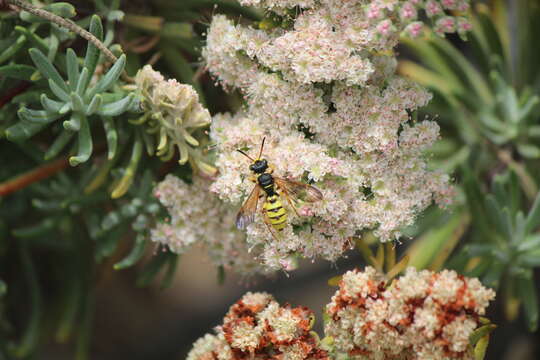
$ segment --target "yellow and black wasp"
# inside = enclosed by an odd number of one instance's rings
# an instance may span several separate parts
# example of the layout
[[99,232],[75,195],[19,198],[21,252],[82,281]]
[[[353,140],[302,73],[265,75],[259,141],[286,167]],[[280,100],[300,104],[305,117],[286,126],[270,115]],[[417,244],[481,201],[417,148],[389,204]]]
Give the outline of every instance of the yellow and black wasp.
[[272,235],[275,236],[273,230],[280,231],[286,227],[288,214],[281,201],[281,195],[285,198],[298,216],[295,204],[299,199],[308,202],[314,202],[322,200],[322,193],[314,187],[303,183],[282,178],[272,175],[274,169],[268,164],[267,160],[261,157],[264,148],[265,138],[263,138],[258,156],[255,160],[250,156],[241,150],[237,150],[251,160],[252,164],[249,167],[252,173],[250,180],[254,182],[255,186],[239,211],[236,220],[236,226],[240,229],[244,229],[254,221],[259,198],[264,196],[265,200],[261,210],[263,214],[264,221]]

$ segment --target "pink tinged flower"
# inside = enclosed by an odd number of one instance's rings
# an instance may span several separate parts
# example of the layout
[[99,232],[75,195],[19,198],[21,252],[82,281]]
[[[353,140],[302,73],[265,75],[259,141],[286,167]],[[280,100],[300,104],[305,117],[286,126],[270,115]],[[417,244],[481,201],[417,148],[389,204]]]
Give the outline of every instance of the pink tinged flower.
[[437,20],[435,24],[435,32],[442,35],[442,34],[447,33],[452,33],[456,31],[456,22],[455,18],[449,16],[445,16]]
[[370,4],[367,10],[367,14],[366,14],[368,19],[380,19],[383,15],[383,10],[381,6],[377,3],[376,4],[375,2]]
[[377,25],[377,29],[378,33],[384,36],[386,36],[390,35],[390,34],[394,28],[391,20],[387,19],[382,21]]
[[432,17],[436,15],[439,15],[443,13],[443,10],[439,3],[435,1],[431,0],[429,1],[428,1],[425,7],[426,13],[428,17]]
[[417,16],[417,11],[413,3],[409,2],[407,2],[402,5],[400,12],[401,19],[404,21],[408,21],[416,18]]
[[441,0],[441,2],[444,8],[449,9],[454,9],[456,7],[457,1],[455,0]]
[[467,11],[470,7],[469,0],[462,0],[458,2],[457,6],[457,10],[462,12]]
[[404,31],[406,35],[411,37],[414,38],[420,37],[423,33],[424,25],[422,22],[418,21],[412,23],[408,25],[407,26]]
[[457,29],[458,33],[463,34],[464,34],[472,30],[472,25],[467,19],[463,17],[459,17],[458,19],[457,17]]

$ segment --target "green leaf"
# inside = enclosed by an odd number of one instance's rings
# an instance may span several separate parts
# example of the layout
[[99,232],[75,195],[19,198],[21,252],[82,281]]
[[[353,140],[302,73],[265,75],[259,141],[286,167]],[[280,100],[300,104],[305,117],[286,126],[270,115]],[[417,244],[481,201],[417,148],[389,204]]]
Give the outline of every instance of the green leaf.
[[525,275],[518,277],[517,282],[517,287],[518,295],[522,302],[525,312],[525,317],[527,321],[529,329],[532,332],[536,331],[538,326],[538,301],[535,287],[534,278],[531,270],[528,270]]
[[503,263],[495,260],[487,270],[482,279],[482,283],[487,286],[494,289],[498,289],[500,281],[502,275],[506,269],[506,265]]
[[521,155],[526,158],[532,159],[536,159],[540,158],[540,147],[537,146],[532,144],[523,143],[521,144],[517,144],[517,149],[520,155]]
[[486,324],[474,330],[469,337],[469,343],[474,347],[480,340],[481,339],[487,335],[489,335],[492,331],[496,329],[498,327],[494,324]]
[[5,130],[5,134],[8,139],[12,141],[22,141],[28,139],[43,129],[48,124],[59,118],[62,115],[47,112],[42,110],[33,110],[23,107],[18,112],[18,116],[22,120]]
[[176,272],[179,255],[170,253],[168,257],[167,268],[167,270],[162,280],[160,288],[162,289],[166,289],[170,287],[171,286],[174,279],[174,276]]
[[78,152],[77,156],[73,156],[69,158],[69,162],[71,166],[76,166],[87,161],[90,157],[92,153],[93,147],[92,139],[88,122],[88,119],[84,116],[80,116],[80,122],[81,126],[78,135]]
[[57,223],[57,219],[48,217],[43,220],[38,224],[18,229],[14,229],[12,232],[13,236],[20,238],[32,238],[44,235],[48,233],[55,228]]
[[341,281],[343,276],[341,275],[337,275],[327,280],[327,284],[330,286],[335,287],[339,286],[339,284]]
[[23,274],[28,285],[28,291],[26,296],[29,299],[30,311],[26,313],[28,314],[28,322],[24,331],[21,337],[21,342],[12,349],[13,355],[18,358],[25,358],[31,354],[35,349],[39,341],[41,325],[42,309],[42,297],[39,285],[37,272],[26,245],[25,243],[20,245],[20,255]]
[[125,228],[123,226],[119,226],[108,233],[104,236],[98,239],[97,240],[95,255],[96,262],[100,263],[106,258],[112,255],[116,249],[121,238],[123,233],[125,232]]
[[56,101],[48,98],[46,94],[41,94],[40,100],[41,104],[46,111],[46,112],[53,113],[59,113],[64,110],[64,107],[65,103]]
[[168,262],[169,257],[169,253],[165,251],[160,250],[150,261],[143,269],[137,278],[136,282],[137,286],[142,287],[149,285]]
[[107,91],[111,87],[112,87],[121,75],[125,65],[126,61],[126,54],[122,54],[115,63],[109,70],[86,95],[87,98],[91,98],[95,95],[99,93]]
[[460,232],[460,225],[462,222],[463,213],[457,212],[441,226],[431,229],[419,238],[408,248],[406,253],[410,256],[409,266],[412,266],[418,269],[423,269],[427,268],[441,251],[450,237]]
[[514,231],[512,224],[512,220],[510,216],[510,213],[507,207],[501,210],[500,208],[502,205],[497,203],[493,194],[487,194],[485,203],[486,205],[487,214],[490,218],[491,222],[495,227],[500,235],[501,235],[508,240],[510,240]]
[[67,285],[62,287],[65,289],[65,297],[62,306],[62,314],[60,318],[58,327],[56,332],[55,337],[58,342],[65,343],[69,338],[78,320],[77,316],[80,310],[80,305],[82,301],[82,297],[84,296],[80,282],[75,275],[79,273],[73,268],[73,274],[67,275],[71,278]]
[[522,252],[526,252],[536,248],[540,248],[540,234],[533,234],[526,237],[524,241],[518,245],[517,250],[517,251]]
[[[89,74],[94,74],[100,55],[100,50],[94,45],[90,42],[88,42],[87,49],[84,61],[83,67],[87,68]],[[100,40],[103,40],[103,29],[100,17],[94,14],[91,19],[89,31],[97,38]]]
[[35,110],[29,109],[25,107],[21,107],[17,113],[20,119],[25,121],[42,124],[48,124],[61,117],[61,114],[46,111],[42,110]]
[[[42,9],[64,18],[73,18],[76,14],[75,8],[71,4],[64,2],[59,2],[57,3],[49,4],[43,7]],[[48,22],[48,20],[23,10],[19,13],[20,19],[27,22],[38,23],[44,23]]]
[[4,281],[0,279],[0,297],[6,294],[7,290],[7,286],[5,282]]
[[118,143],[118,136],[113,118],[104,116],[102,119],[107,141],[108,151],[108,159],[111,160],[115,157],[117,151]]
[[12,58],[24,45],[26,42],[26,37],[22,35],[15,42],[4,51],[0,54],[0,64],[1,64]]
[[103,116],[117,116],[123,113],[129,109],[132,102],[135,97],[135,95],[133,92],[124,98],[114,102],[103,105],[99,109],[97,113]]
[[51,80],[62,90],[67,93],[69,91],[66,84],[56,69],[48,58],[39,50],[35,48],[31,48],[29,51],[31,57],[34,63],[41,73],[45,78]]
[[17,142],[26,140],[30,138],[34,135],[41,131],[42,129],[46,127],[46,123],[40,123],[24,121],[21,121],[11,126],[5,130],[5,135],[8,140]]
[[539,97],[535,95],[528,99],[528,101],[520,107],[519,114],[518,113],[519,118],[524,119],[529,116],[536,107],[540,102],[540,98]]
[[54,95],[55,95],[60,99],[66,102],[72,101],[71,100],[69,94],[66,92],[61,88],[54,82],[51,80],[48,81],[49,85],[49,86]]
[[540,125],[530,125],[528,129],[528,136],[533,137],[540,137]]
[[161,30],[160,35],[164,37],[172,38],[173,40],[181,38],[188,39],[193,37],[193,31],[192,24],[188,23],[178,22],[166,22],[163,26]]
[[474,348],[474,359],[477,360],[484,360],[489,342],[489,334],[479,339],[479,340]]
[[92,98],[92,99],[86,110],[86,115],[89,116],[95,113],[101,106],[103,101],[102,102],[102,97],[99,93]]
[[76,93],[80,95],[81,96],[83,96],[90,80],[90,73],[88,69],[89,68],[84,67],[81,72],[78,81],[76,88]]
[[15,31],[25,36],[26,40],[43,52],[48,52],[49,47],[47,43],[47,42],[33,32],[31,27],[28,28],[20,26],[15,26]]
[[68,79],[69,83],[69,87],[71,91],[76,91],[79,77],[79,65],[78,58],[73,49],[69,48],[67,51],[66,62]]
[[540,193],[539,191],[532,206],[527,216],[525,228],[525,233],[528,234],[534,231],[540,224]]
[[125,269],[134,265],[141,259],[144,254],[145,249],[147,244],[144,234],[138,234],[136,238],[135,242],[129,254],[123,259],[119,262],[114,265],[114,269],[117,270]]
[[217,281],[220,286],[224,284],[225,283],[226,275],[225,269],[223,265],[219,265],[217,269]]
[[79,114],[72,114],[72,117],[68,120],[63,122],[63,126],[66,130],[74,132],[78,132],[80,130],[81,124],[81,120],[80,122],[81,115]]
[[531,268],[539,267],[540,265],[540,249],[534,249],[522,254],[517,258],[516,263],[524,267]]
[[462,170],[464,175],[464,188],[467,198],[467,202],[473,222],[479,232],[490,238],[492,233],[492,227],[487,223],[485,215],[486,213],[483,193],[480,187],[478,180],[472,172],[469,166],[462,166]]
[[44,157],[45,160],[49,160],[55,158],[65,147],[69,143],[73,136],[74,132],[64,129],[49,148],[45,154]]
[[32,75],[37,69],[33,67],[28,65],[14,64],[10,64],[12,65],[7,65],[0,67],[0,76],[3,76],[20,80],[30,81]]
[[58,37],[51,33],[51,35],[49,38],[49,47],[47,55],[47,58],[52,62],[53,62],[56,56],[58,49],[59,45],[59,41]]
[[141,158],[143,148],[142,139],[138,133],[133,147],[131,157],[122,177],[114,186],[111,195],[112,199],[116,199],[124,195],[129,189],[133,181],[135,175]]
[[452,67],[454,72],[463,83],[464,87],[473,90],[475,95],[477,95],[482,102],[489,105],[493,103],[493,96],[489,85],[482,75],[470,61],[447,40],[438,36],[435,36],[431,38],[434,47],[438,49],[440,53]]
[[85,113],[86,111],[86,107],[80,95],[73,91],[70,95],[72,107],[74,112]]

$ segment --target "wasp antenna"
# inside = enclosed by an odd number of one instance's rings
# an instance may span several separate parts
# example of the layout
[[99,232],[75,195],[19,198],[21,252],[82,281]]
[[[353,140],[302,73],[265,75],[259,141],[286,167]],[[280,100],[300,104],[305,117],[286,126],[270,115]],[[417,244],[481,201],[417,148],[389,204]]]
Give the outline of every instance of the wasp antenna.
[[262,141],[259,154],[258,159],[260,159],[261,158],[264,146],[266,137],[264,137]]
[[244,151],[237,149],[238,153],[239,152],[248,158],[252,161],[254,162],[255,160],[246,153]]

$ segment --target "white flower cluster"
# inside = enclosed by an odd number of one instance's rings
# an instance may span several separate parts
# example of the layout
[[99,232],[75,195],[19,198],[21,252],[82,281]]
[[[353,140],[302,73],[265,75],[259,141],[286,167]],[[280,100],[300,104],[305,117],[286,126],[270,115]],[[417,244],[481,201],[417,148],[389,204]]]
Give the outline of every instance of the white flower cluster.
[[147,124],[149,133],[156,134],[157,146],[157,155],[167,159],[173,156],[175,145],[178,149],[180,154],[179,164],[185,164],[190,160],[193,166],[209,176],[215,174],[215,169],[202,160],[200,151],[196,151],[192,148],[199,146],[199,141],[191,134],[198,129],[210,125],[211,119],[209,111],[200,104],[198,95],[194,88],[190,85],[179,83],[174,79],[165,80],[159,72],[153,70],[150,65],[146,65],[135,75],[135,82],[138,90],[142,96],[142,103],[145,113],[138,122]]
[[326,351],[320,349],[318,345],[318,339],[311,334],[312,312],[306,308],[300,307],[281,306],[267,293],[248,293],[235,304],[231,308],[225,317],[222,325],[216,328],[216,335],[208,334],[196,341],[192,350],[188,355],[187,360],[205,360],[213,359],[224,360],[243,359],[266,360],[278,360],[329,359]]
[[484,287],[476,278],[469,279],[447,270],[437,273],[425,270],[420,272],[410,267],[405,274],[391,284],[388,289],[384,276],[368,266],[363,272],[351,271],[344,274],[339,288],[326,308],[329,319],[325,327],[326,336],[332,336],[337,350],[348,354],[351,359],[367,359],[371,360],[400,359],[418,360],[423,359],[453,360],[458,359],[473,359],[469,342],[470,335],[479,326],[479,317],[484,314],[489,302],[496,296],[493,291]]
[[209,256],[213,264],[234,270],[245,276],[265,272],[256,259],[258,252],[257,248],[248,250],[245,240],[245,235],[237,230],[234,225],[235,211],[227,206],[208,190],[209,182],[199,177],[195,178],[192,184],[188,184],[182,180],[172,175],[168,175],[154,190],[154,194],[167,209],[170,216],[168,221],[157,224],[151,232],[151,240],[164,245],[177,254],[182,254],[195,244],[202,245],[208,250]]
[[[283,230],[279,240],[273,239],[260,218],[247,229],[249,245],[263,247],[263,261],[270,268],[291,268],[294,256],[335,260],[348,248],[350,237],[365,229],[373,229],[382,241],[390,241],[400,236],[399,229],[413,223],[415,216],[434,201],[442,205],[449,203],[453,193],[447,175],[429,171],[424,153],[439,136],[439,127],[434,121],[412,121],[410,114],[430,100],[431,95],[418,85],[396,75],[396,59],[393,49],[402,33],[411,34],[411,28],[418,25],[418,12],[425,12],[435,25],[444,20],[465,24],[465,19],[450,16],[448,12],[467,10],[468,1],[328,0],[311,1],[265,0],[244,0],[242,4],[261,6],[290,18],[294,25],[290,28],[278,26],[268,30],[237,24],[221,15],[214,16],[203,53],[208,69],[224,86],[238,88],[244,95],[246,102],[245,110],[234,115],[218,115],[212,120],[211,135],[216,144],[219,174],[211,189],[238,209],[254,185],[249,180],[249,161],[235,150],[242,149],[256,156],[262,138],[266,137],[264,156],[275,169],[276,175],[297,180],[312,180],[325,196],[321,202],[300,205],[300,217],[291,219],[292,225]],[[461,28],[445,26],[448,31],[466,31]]]

